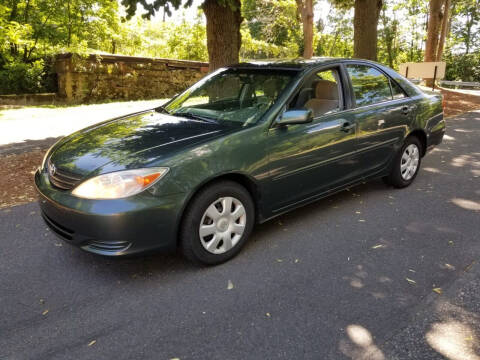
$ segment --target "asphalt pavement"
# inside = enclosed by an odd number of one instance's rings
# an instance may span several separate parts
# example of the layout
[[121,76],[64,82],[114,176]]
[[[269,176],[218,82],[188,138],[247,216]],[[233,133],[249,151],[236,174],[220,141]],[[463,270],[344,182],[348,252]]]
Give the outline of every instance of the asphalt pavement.
[[228,263],[215,267],[200,268],[190,264],[180,256],[160,254],[126,259],[105,258],[85,253],[56,238],[45,226],[35,203],[0,210],[0,359],[357,359],[479,359],[479,300],[478,283],[480,251],[480,112],[473,112],[448,120],[445,142],[424,158],[419,176],[409,188],[397,190],[376,181],[343,192],[256,227],[251,239],[240,255]]

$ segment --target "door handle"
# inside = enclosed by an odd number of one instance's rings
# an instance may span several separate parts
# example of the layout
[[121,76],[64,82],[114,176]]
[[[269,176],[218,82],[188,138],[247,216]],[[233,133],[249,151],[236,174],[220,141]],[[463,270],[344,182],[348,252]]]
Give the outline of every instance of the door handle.
[[343,123],[340,129],[342,131],[348,133],[353,129],[357,126],[356,125],[355,123],[346,122],[344,123]]
[[410,109],[408,106],[403,106],[402,109],[402,113],[406,115],[409,113]]

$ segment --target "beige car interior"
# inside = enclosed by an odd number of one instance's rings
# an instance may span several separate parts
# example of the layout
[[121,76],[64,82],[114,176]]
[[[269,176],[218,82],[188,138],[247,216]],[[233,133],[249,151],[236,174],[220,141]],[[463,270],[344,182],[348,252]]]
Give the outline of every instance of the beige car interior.
[[339,108],[339,90],[336,82],[326,80],[317,80],[314,85],[314,91],[315,97],[309,100],[304,104],[305,108],[310,109],[314,112],[314,117],[317,117]]

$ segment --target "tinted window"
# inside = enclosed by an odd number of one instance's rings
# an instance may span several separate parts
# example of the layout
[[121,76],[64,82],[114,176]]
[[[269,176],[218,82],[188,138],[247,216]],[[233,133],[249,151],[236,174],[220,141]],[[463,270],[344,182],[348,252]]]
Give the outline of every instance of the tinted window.
[[400,99],[405,97],[405,93],[404,92],[396,82],[392,81],[391,82],[392,92],[394,100],[395,99]]
[[368,105],[385,101],[392,100],[392,97],[388,78],[379,71],[369,66],[363,65],[347,65],[347,70],[351,80],[353,88],[357,106],[361,106]]
[[333,68],[320,71],[310,76],[306,81],[293,101],[288,108],[309,109],[313,111],[314,117],[318,117],[325,114],[336,112],[342,109],[342,104],[341,87],[338,72],[336,68]]

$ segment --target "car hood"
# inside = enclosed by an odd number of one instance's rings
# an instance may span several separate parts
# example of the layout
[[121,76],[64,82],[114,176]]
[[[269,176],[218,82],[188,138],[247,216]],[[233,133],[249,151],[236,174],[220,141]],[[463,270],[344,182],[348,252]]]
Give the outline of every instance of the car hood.
[[160,113],[154,110],[149,110],[104,122],[84,129],[65,137],[54,147],[50,156],[50,161],[59,169],[84,176],[100,168],[104,172],[147,166],[172,152],[180,150],[192,145],[221,136],[234,130],[236,126],[194,120]]

